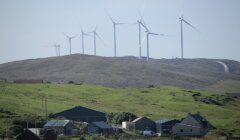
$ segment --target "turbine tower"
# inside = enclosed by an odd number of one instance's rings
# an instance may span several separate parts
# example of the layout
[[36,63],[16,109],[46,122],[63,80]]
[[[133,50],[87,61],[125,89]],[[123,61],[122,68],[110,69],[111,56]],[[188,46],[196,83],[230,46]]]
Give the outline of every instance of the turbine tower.
[[139,30],[138,28],[139,34],[139,59],[141,59],[141,28],[142,24],[141,26],[142,22],[142,19],[138,20],[137,21],[138,26]]
[[82,28],[81,29],[81,34],[80,34],[82,37],[82,54],[84,54],[84,36],[90,36],[90,35],[84,32]]
[[97,49],[96,38],[100,38],[98,39],[102,40],[100,36],[99,35],[96,30],[98,28],[96,28],[91,32],[89,33],[93,33],[93,35],[94,41],[93,39],[94,45],[94,55],[96,56]]
[[179,19],[181,28],[181,57],[183,60],[183,22],[187,24],[189,26],[193,28],[194,30],[199,31],[199,30],[188,22],[183,18],[183,17],[182,15]]
[[73,36],[69,36],[65,34],[64,35],[68,38],[69,44],[69,51],[71,56],[71,42],[73,38],[77,37],[77,35]]
[[126,24],[124,23],[119,23],[115,22],[109,15],[109,17],[113,25],[114,37],[114,56],[115,58],[117,54],[115,53],[117,53],[117,49],[116,38],[116,27],[117,25]]

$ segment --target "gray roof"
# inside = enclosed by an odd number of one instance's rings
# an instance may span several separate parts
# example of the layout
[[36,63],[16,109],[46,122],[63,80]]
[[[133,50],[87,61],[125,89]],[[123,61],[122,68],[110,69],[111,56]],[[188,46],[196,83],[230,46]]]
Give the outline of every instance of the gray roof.
[[70,121],[68,120],[50,120],[52,121],[48,121],[44,126],[45,127],[54,127],[52,126],[57,127],[61,127],[62,126],[63,127],[67,125]]
[[94,123],[94,125],[99,127],[103,129],[113,128],[111,127],[113,126],[111,126],[106,123],[102,121],[98,121],[100,122],[92,122],[93,125]]

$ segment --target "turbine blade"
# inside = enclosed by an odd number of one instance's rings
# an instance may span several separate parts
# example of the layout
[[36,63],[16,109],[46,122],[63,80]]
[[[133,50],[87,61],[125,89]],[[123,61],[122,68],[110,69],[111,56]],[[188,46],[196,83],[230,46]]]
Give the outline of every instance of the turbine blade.
[[127,23],[116,23],[116,25],[125,24]]
[[100,40],[104,46],[109,46],[107,45],[106,44],[97,32],[96,31],[96,35]]
[[141,41],[141,47],[146,39],[146,34],[143,39]]
[[107,11],[105,11],[108,17],[111,21],[113,23],[115,23],[113,19]]
[[157,35],[162,36],[164,34],[160,34],[160,35],[156,33],[148,32],[148,34],[153,35]]
[[195,30],[199,32],[199,30],[188,22],[186,20],[182,19],[183,22],[184,20],[184,22]]
[[147,27],[144,23],[140,22],[140,24],[144,27],[146,31],[149,31]]
[[62,34],[68,38],[70,38],[70,36],[69,36],[64,33]]

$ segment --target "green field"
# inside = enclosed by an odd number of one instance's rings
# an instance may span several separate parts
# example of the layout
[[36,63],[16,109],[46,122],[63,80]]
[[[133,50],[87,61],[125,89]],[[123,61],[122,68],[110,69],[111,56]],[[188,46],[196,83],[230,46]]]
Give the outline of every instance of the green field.
[[[174,87],[137,88],[111,88],[93,85],[55,84],[20,84],[0,83],[0,109],[6,111],[13,113],[17,116],[32,115],[41,116],[45,115],[44,105],[42,99],[47,99],[47,107],[48,113],[55,113],[76,106],[84,106],[98,110],[108,112],[131,112],[140,116],[146,116],[154,120],[162,118],[175,118],[180,119],[186,116],[188,112],[194,113],[199,112],[217,128],[216,132],[232,133],[235,135],[240,135],[240,99],[236,97],[230,97],[224,94],[210,92],[197,90],[191,90]],[[199,100],[205,99],[206,98],[218,101],[222,105],[217,105],[210,103],[205,103],[200,101],[195,101],[192,95],[200,92]],[[8,123],[6,120],[11,120],[3,117],[7,113],[1,112],[0,115],[0,133],[3,134]],[[226,100],[225,98],[228,98],[232,100]]]

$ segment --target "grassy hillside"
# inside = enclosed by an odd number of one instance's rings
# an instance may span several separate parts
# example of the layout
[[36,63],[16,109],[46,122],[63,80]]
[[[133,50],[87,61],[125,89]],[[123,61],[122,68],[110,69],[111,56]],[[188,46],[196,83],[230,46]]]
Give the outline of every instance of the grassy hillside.
[[224,94],[217,93],[213,93],[205,91],[190,90],[173,87],[138,88],[110,88],[92,85],[56,84],[14,84],[0,83],[0,109],[3,110],[0,114],[0,133],[5,132],[7,118],[4,118],[9,112],[17,116],[31,115],[44,116],[44,108],[42,99],[47,98],[48,109],[48,113],[55,113],[79,105],[89,107],[98,110],[108,112],[132,112],[140,116],[146,116],[155,120],[162,118],[177,118],[179,119],[186,116],[188,112],[194,113],[199,112],[211,122],[217,129],[217,131],[231,132],[240,135],[240,101],[238,97],[230,97]]

